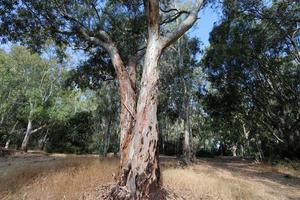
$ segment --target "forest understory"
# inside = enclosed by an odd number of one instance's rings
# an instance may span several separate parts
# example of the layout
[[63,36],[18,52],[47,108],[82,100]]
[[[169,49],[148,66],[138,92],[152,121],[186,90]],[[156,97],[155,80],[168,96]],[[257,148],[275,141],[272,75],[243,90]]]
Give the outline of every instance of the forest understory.
[[[289,166],[285,165],[280,165],[272,166],[268,164],[238,158],[228,157],[202,158],[197,160],[190,166],[184,167],[176,157],[161,156],[162,180],[163,187],[169,191],[173,191],[178,197],[178,199],[195,200],[203,199],[212,200],[248,199],[251,200],[259,199],[270,200],[295,200],[300,199],[300,171]],[[103,199],[109,190],[114,181],[118,168],[118,158],[102,158],[96,155],[46,154],[42,152],[31,152],[26,154],[17,154],[12,156],[0,158],[0,199],[6,200],[21,199],[35,200],[40,199],[46,200],[71,199],[83,199],[87,200],[98,199]]]

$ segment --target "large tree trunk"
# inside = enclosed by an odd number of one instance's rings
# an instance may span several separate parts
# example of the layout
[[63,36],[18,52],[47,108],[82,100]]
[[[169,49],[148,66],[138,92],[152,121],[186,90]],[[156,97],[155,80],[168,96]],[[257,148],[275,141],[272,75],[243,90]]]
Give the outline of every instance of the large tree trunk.
[[[110,38],[103,34],[107,41],[103,45],[108,51],[115,67],[120,86],[121,106],[121,159],[120,163],[121,169],[118,184],[112,189],[111,196],[114,199],[140,200],[145,199],[158,199],[151,197],[153,191],[159,187],[159,180],[160,174],[158,160],[158,152],[157,148],[158,140],[157,107],[158,84],[159,72],[158,67],[159,59],[163,50],[179,38],[193,25],[197,18],[197,14],[204,0],[197,0],[195,6],[191,11],[186,19],[177,27],[172,31],[164,36],[160,35],[160,31],[159,0],[145,0],[144,3],[148,24],[148,34],[147,47],[144,61],[144,65],[139,96],[137,104],[136,103],[135,79],[135,70],[131,70],[131,65],[126,73],[120,56],[115,47],[110,41]],[[110,45],[106,46],[107,42],[110,42]],[[134,76],[132,77],[132,71]]]
[[132,131],[134,126],[136,113],[136,97],[135,78],[136,74],[135,73],[135,69],[130,69],[135,67],[135,63],[132,63],[128,66],[130,70],[130,75],[126,70],[123,62],[121,58],[117,49],[113,48],[114,49],[110,52],[110,56],[112,59],[113,64],[115,67],[116,71],[119,82],[119,90],[121,107],[120,120],[120,126],[121,130],[120,131],[120,169],[119,182],[123,182],[123,175],[124,171],[128,171],[126,166],[128,161],[128,149],[132,139],[133,133]]
[[[129,151],[128,159],[122,173],[122,178],[120,183],[120,187],[116,189],[115,193],[118,199],[149,199],[149,195],[151,191],[159,186],[159,170],[157,149],[158,139],[157,109],[158,81],[159,74],[158,69],[158,63],[161,53],[159,50],[160,48],[157,42],[159,39],[154,37],[149,41],[145,57],[143,73],[141,83],[141,88],[137,107],[136,120],[133,132],[133,137],[128,149]],[[122,185],[126,188],[123,193],[119,190],[122,190]]]
[[27,146],[31,135],[32,127],[32,121],[30,118],[28,121],[27,128],[23,141],[21,146],[21,150],[26,152],[27,150]]

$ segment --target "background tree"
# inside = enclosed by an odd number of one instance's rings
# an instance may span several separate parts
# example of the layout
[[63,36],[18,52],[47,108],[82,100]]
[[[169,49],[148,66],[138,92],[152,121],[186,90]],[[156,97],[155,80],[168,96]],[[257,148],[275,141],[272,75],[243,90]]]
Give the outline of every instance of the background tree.
[[211,90],[205,96],[207,110],[210,114],[221,127],[222,135],[230,136],[231,147],[241,145],[240,153],[245,145],[249,151],[249,142],[255,150],[257,157],[272,156],[274,151],[278,152],[281,156],[296,156],[299,149],[299,122],[299,87],[299,62],[294,35],[297,30],[297,25],[299,6],[294,2],[289,3],[282,1],[274,2],[271,7],[267,7],[261,2],[250,4],[231,1],[224,1],[224,19],[211,33],[210,41],[211,45],[207,50],[203,59],[203,63],[211,85]]
[[[22,46],[14,46],[8,54],[4,53],[6,57],[3,61],[4,65],[2,70],[6,71],[2,79],[8,86],[2,88],[7,90],[6,94],[1,95],[1,97],[8,97],[3,100],[3,107],[7,107],[2,111],[3,121],[10,120],[12,120],[11,131],[6,131],[10,134],[7,137],[11,136],[20,122],[21,124],[25,121],[27,121],[27,127],[21,147],[21,149],[26,150],[31,134],[41,130],[41,129],[46,127],[47,119],[47,109],[51,106],[52,95],[55,94],[57,75],[58,71],[53,62],[49,60],[44,60],[36,54],[32,54]],[[5,125],[9,128],[9,123]],[[4,118],[6,114],[6,120]]]
[[[180,41],[166,52],[162,58],[161,66],[162,70],[161,75],[161,87],[159,105],[160,124],[163,138],[161,144],[168,141],[168,136],[164,139],[164,132],[168,132],[168,126],[179,126],[178,129],[179,133],[172,131],[174,134],[178,134],[175,141],[176,145],[181,147],[176,150],[175,148],[172,153],[184,153],[185,158],[188,162],[193,159],[192,136],[192,127],[193,109],[199,109],[196,105],[195,96],[198,86],[195,79],[197,79],[199,74],[197,74],[198,70],[197,55],[199,51],[199,41],[195,39],[191,39],[187,37],[183,37]],[[163,121],[166,117],[170,118],[165,121]],[[166,125],[165,123],[170,123],[170,125]],[[183,142],[179,140],[183,138]],[[169,154],[171,152],[165,152]]]

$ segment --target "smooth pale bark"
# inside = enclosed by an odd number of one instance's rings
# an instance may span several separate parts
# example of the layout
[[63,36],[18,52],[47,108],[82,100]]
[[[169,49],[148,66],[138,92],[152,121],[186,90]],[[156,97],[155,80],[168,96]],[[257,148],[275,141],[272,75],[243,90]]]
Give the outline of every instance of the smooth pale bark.
[[243,123],[242,127],[243,125],[243,132],[246,142],[245,146],[246,144],[246,154],[248,154],[249,156],[250,150],[249,138],[250,130],[247,130],[245,123]]
[[28,120],[27,129],[24,137],[22,142],[21,149],[23,151],[27,152],[28,148],[28,144],[31,136],[32,134],[39,131],[47,126],[45,123],[43,126],[42,126],[33,130],[32,129],[32,123],[31,116]]
[[192,137],[190,129],[190,122],[189,111],[189,107],[186,105],[184,124],[184,142],[183,149],[185,158],[189,161],[193,161],[192,143]]
[[235,157],[237,156],[236,150],[237,152],[237,146],[234,144],[231,149],[232,153],[232,156]]
[[190,125],[190,102],[187,85],[186,81],[183,78],[184,90],[184,137],[183,150],[185,158],[188,162],[189,162],[193,161],[192,142],[192,137]]
[[21,146],[21,150],[26,152],[28,150],[27,148],[29,140],[31,135],[32,127],[32,121],[30,118],[28,121],[27,128],[23,141]]
[[5,144],[5,149],[8,149],[9,147],[10,141],[12,140],[8,139]]

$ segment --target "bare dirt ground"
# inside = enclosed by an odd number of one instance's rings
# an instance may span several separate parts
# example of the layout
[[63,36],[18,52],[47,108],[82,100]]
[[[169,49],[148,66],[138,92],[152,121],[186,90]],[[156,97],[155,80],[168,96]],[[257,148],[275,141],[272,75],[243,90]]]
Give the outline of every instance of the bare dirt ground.
[[[237,199],[254,200],[258,199],[265,200],[300,200],[300,175],[299,171],[282,168],[276,168],[269,165],[252,162],[239,159],[224,158],[199,159],[191,166],[182,168],[177,159],[170,157],[161,157],[162,175],[162,182],[164,187],[174,192],[187,200],[226,200]],[[84,200],[95,199],[102,199],[105,192],[109,190],[109,186],[112,182],[118,167],[118,160],[114,158],[101,158],[92,155],[82,156],[58,154],[31,153],[5,157],[0,157],[0,199],[10,200],[13,199],[43,200],[80,199]]]

